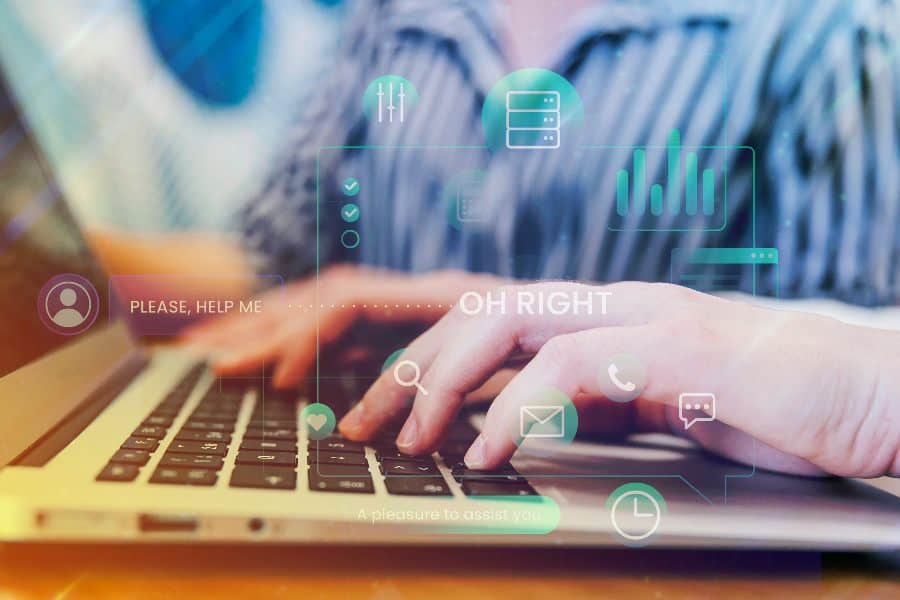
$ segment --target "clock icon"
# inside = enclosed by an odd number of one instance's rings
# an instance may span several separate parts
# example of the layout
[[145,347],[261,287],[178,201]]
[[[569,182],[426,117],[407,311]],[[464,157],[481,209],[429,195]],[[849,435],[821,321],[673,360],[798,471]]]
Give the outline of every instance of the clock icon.
[[656,496],[653,492],[640,488],[622,489],[627,486],[621,486],[610,498],[614,498],[610,506],[610,516],[613,527],[620,536],[629,542],[640,542],[652,536],[659,528],[664,510]]

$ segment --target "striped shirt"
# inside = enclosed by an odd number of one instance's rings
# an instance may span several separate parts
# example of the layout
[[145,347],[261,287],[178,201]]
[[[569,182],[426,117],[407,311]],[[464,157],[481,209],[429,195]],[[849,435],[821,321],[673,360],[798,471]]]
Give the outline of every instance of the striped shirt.
[[[525,278],[669,281],[673,252],[699,248],[768,247],[779,250],[778,268],[762,276],[749,264],[738,274],[738,289],[782,296],[829,296],[866,305],[900,302],[900,4],[894,0],[683,0],[605,1],[579,15],[566,41],[547,66],[575,85],[586,111],[578,142],[555,150],[491,152],[485,146],[480,113],[487,92],[510,69],[497,36],[498,2],[488,0],[361,0],[347,22],[340,51],[303,109],[286,151],[264,188],[238,215],[246,247],[263,259],[266,271],[296,278],[333,262],[352,261],[415,272],[451,267]],[[617,216],[617,176],[632,165],[634,147],[664,146],[676,129],[685,148],[694,147],[701,162],[729,165],[710,183],[728,191],[722,227],[710,217],[678,211]],[[368,82],[384,74],[401,75],[416,85],[420,99],[402,127],[385,128],[364,116],[361,99]],[[484,170],[483,204],[489,227],[459,228],[449,222],[441,191],[446,182],[465,169]],[[339,243],[346,225],[330,206],[342,204],[340,182],[351,175],[360,181],[360,246],[349,251]],[[647,162],[647,179],[665,180],[664,158]]]

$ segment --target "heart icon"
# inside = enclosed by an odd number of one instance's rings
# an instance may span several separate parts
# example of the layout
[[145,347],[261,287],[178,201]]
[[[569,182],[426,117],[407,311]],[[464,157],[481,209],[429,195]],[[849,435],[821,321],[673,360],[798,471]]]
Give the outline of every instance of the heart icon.
[[327,423],[328,419],[326,415],[322,414],[312,414],[307,416],[306,420],[307,424],[311,427],[316,431],[318,431]]

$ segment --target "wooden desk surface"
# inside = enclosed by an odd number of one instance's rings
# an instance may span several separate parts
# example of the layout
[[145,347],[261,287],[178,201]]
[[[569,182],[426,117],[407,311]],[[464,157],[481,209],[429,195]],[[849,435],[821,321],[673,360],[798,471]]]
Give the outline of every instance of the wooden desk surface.
[[829,555],[762,552],[714,552],[647,550],[584,550],[389,548],[206,547],[196,546],[151,547],[67,546],[40,547],[0,546],[0,598],[52,598],[56,599],[107,598],[309,598],[445,598],[464,599],[496,597],[518,600],[533,598],[758,598],[769,593],[794,598],[899,598],[900,586],[896,562],[866,555]]

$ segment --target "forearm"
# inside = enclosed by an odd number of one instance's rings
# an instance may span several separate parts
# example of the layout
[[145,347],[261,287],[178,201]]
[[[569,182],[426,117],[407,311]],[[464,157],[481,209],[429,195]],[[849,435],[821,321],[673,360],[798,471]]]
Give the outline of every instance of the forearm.
[[175,293],[188,299],[218,297],[243,297],[252,292],[254,287],[254,272],[250,259],[237,243],[223,235],[190,233],[140,236],[118,232],[91,230],[86,234],[90,245],[109,274],[176,275],[179,282],[178,289],[163,290],[163,293]]

